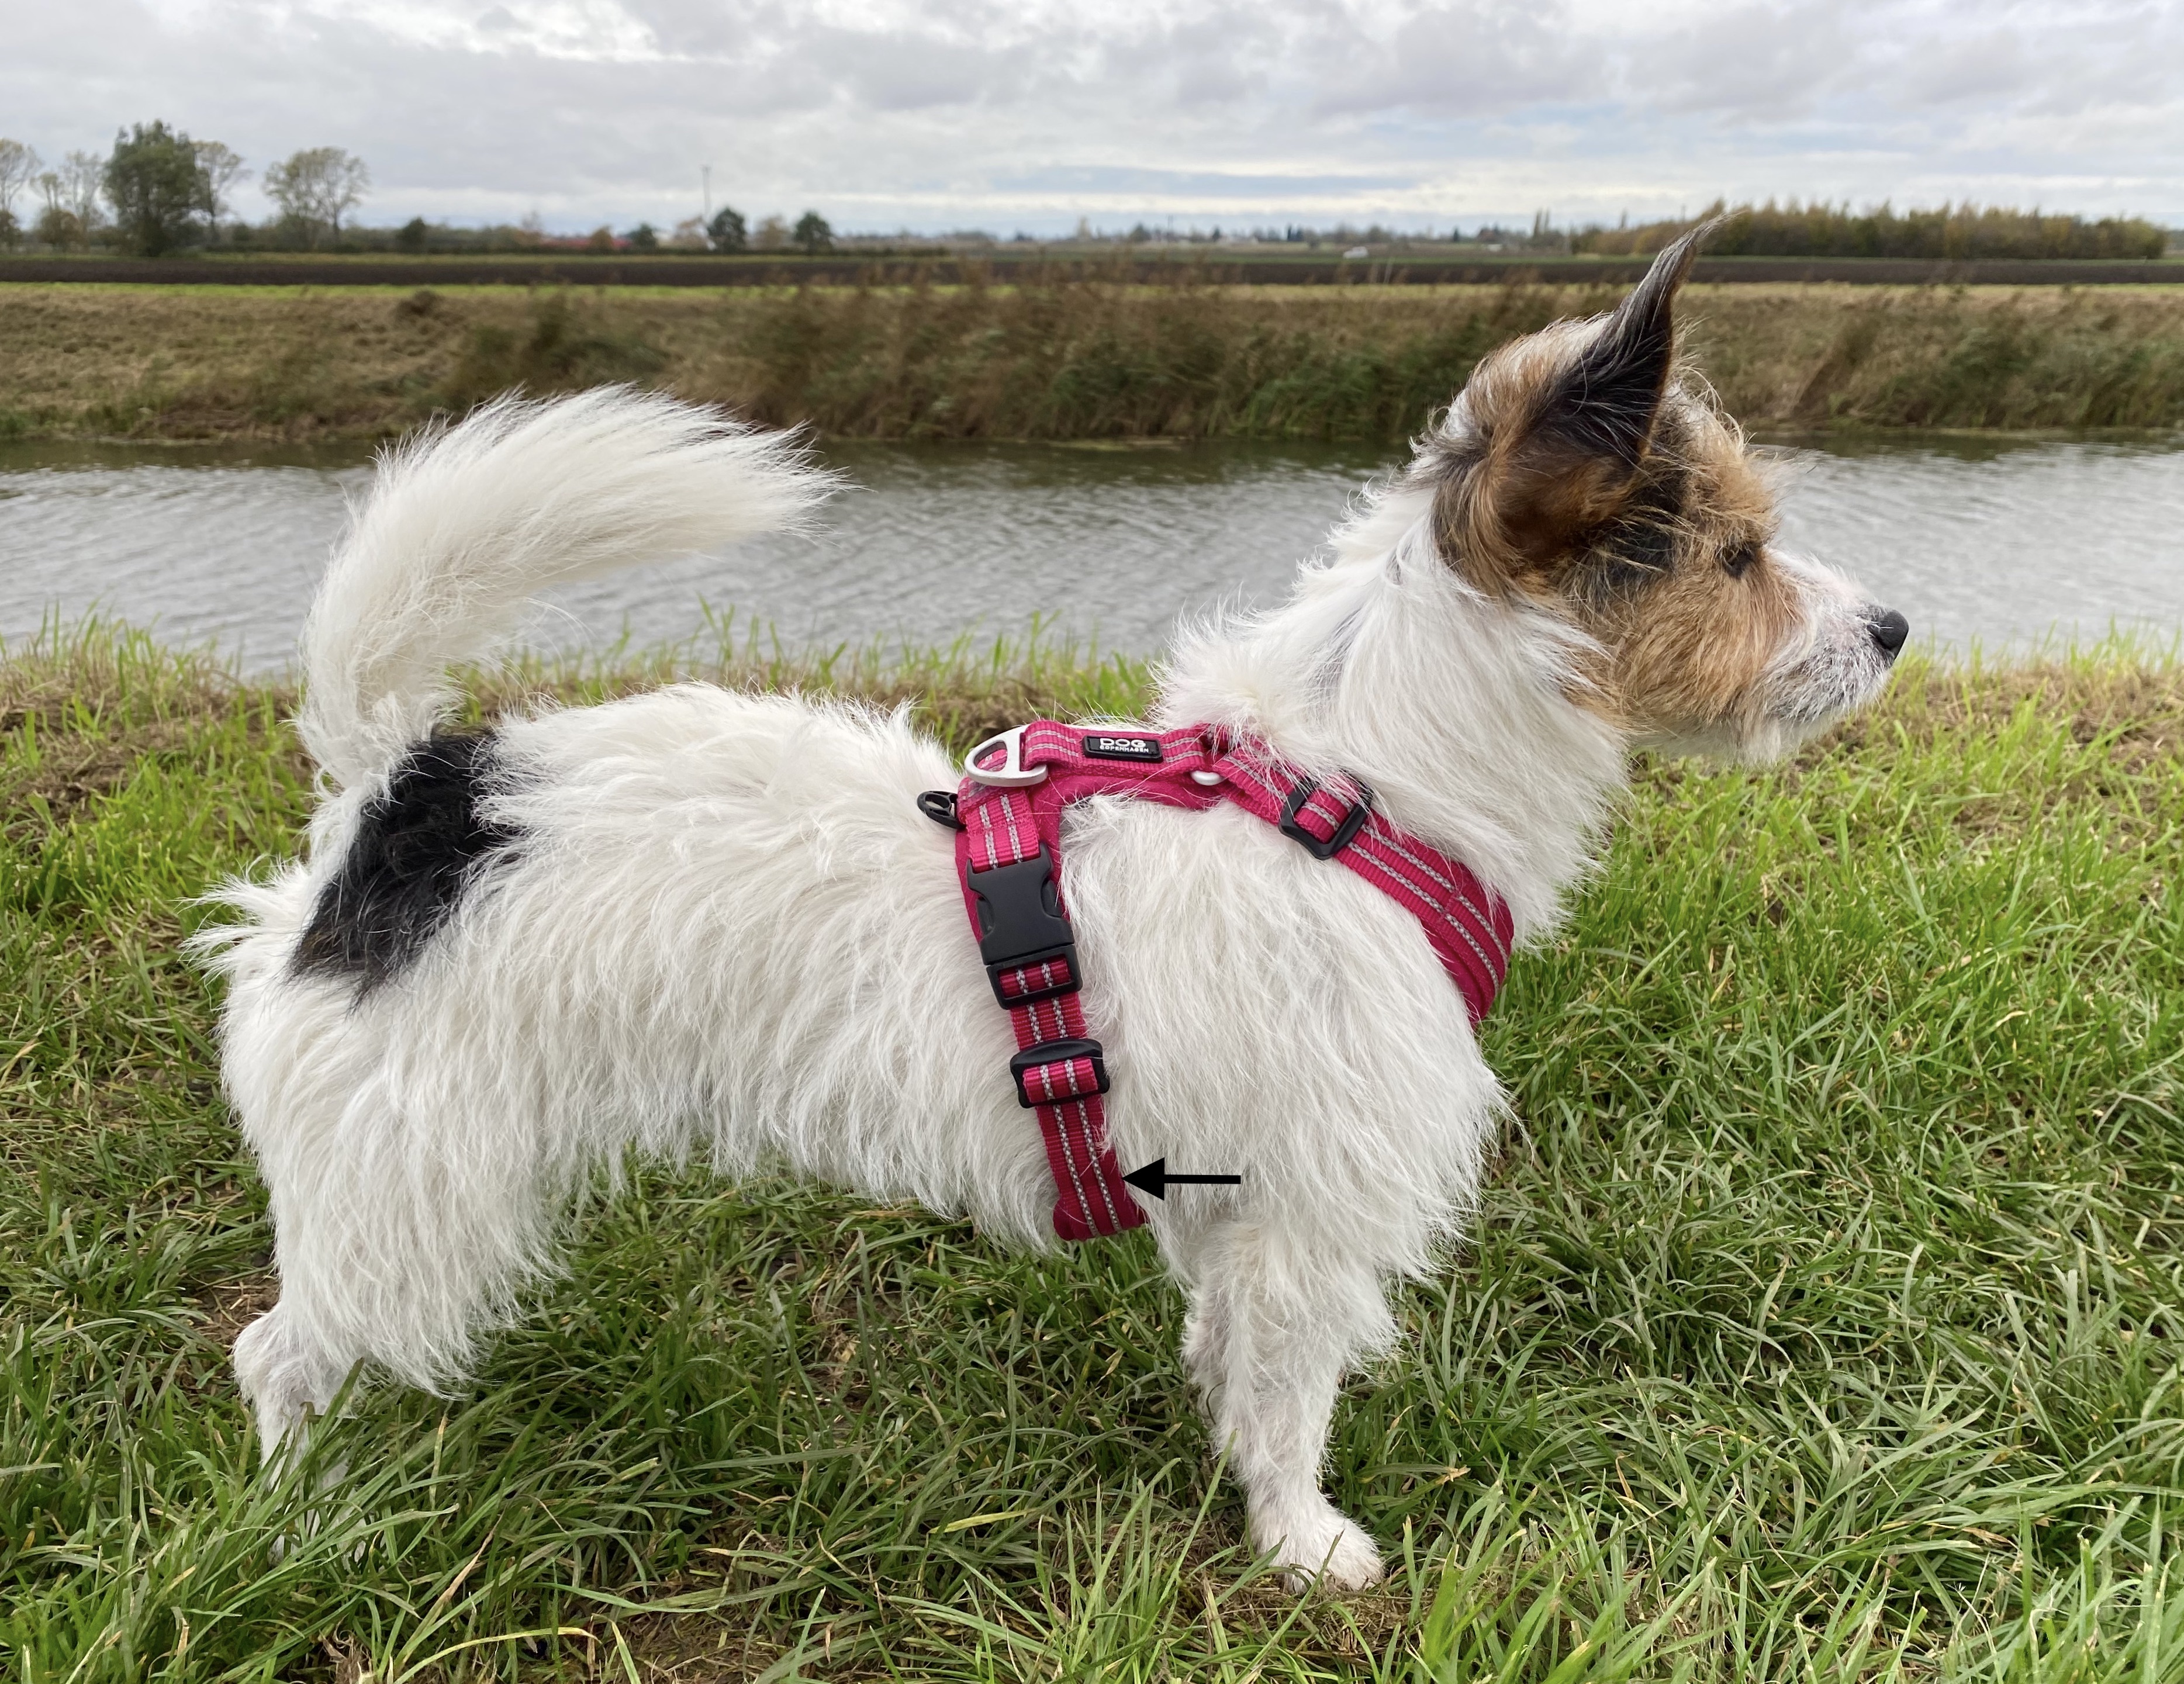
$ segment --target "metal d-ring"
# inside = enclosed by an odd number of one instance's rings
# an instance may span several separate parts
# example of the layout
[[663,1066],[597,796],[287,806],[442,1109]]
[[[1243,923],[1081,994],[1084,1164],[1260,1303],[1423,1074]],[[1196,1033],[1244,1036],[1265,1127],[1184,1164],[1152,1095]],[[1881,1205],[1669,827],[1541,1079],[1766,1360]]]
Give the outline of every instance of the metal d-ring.
[[[1017,726],[990,738],[974,747],[964,759],[966,774],[980,783],[996,788],[1020,788],[1034,786],[1045,779],[1048,773],[1045,767],[1027,767],[1022,761],[1023,736],[1028,726]],[[980,758],[997,745],[1002,748],[1005,757],[997,767],[981,766]]]

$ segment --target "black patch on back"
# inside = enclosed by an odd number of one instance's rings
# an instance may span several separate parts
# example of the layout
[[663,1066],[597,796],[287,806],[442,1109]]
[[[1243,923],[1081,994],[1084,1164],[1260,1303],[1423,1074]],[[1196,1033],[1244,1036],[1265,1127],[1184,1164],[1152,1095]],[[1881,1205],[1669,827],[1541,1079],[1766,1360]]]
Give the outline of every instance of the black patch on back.
[[415,745],[390,776],[386,789],[365,804],[341,866],[321,890],[291,962],[296,973],[349,979],[362,995],[402,973],[452,915],[465,888],[488,862],[519,840],[515,833],[482,819],[478,807],[493,767],[493,738],[490,733],[438,733]]

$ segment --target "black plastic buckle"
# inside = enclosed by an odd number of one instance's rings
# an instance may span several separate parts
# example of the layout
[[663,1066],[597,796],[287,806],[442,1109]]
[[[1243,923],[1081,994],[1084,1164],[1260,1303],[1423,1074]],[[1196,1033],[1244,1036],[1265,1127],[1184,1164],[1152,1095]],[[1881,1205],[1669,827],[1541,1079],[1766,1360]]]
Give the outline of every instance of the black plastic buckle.
[[[1036,856],[1009,865],[966,872],[963,881],[978,902],[981,955],[997,1000],[1006,1007],[1034,1003],[1076,990],[1080,985],[1072,925],[1060,910],[1055,860],[1044,843]],[[1028,975],[1050,963],[1061,972],[1061,980],[1034,985],[1014,994],[1004,990],[1003,976],[1020,973]]]
[[1026,1081],[1031,1072],[1047,1065],[1085,1059],[1092,1065],[1097,1094],[1106,1094],[1110,1086],[1101,1042],[1089,1039],[1063,1039],[1036,1044],[1011,1057],[1008,1069],[1015,1083],[1021,1107],[1032,1109],[1041,1104],[1065,1104],[1086,1096],[1077,1094],[1056,1100],[1036,1099],[1029,1093]]
[[1351,806],[1330,837],[1323,841],[1304,828],[1298,820],[1298,814],[1321,787],[1318,779],[1307,776],[1292,789],[1282,808],[1279,826],[1282,834],[1299,842],[1317,859],[1323,861],[1334,858],[1356,838],[1372,816],[1373,791],[1362,783],[1352,780],[1357,794]]

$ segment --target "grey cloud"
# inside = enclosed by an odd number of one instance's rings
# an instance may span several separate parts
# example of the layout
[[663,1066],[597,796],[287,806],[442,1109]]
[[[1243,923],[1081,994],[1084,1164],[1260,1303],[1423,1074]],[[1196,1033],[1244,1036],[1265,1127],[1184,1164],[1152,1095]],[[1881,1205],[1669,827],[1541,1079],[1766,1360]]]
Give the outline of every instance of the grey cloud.
[[1709,114],[1738,120],[1757,115],[1774,120],[1810,114],[1855,75],[1869,37],[1847,8],[1744,4],[1714,12],[1702,26],[1686,27],[1642,43],[1624,68],[1625,95],[1635,103],[1671,113]]
[[1997,27],[1944,43],[1933,43],[1934,51],[1915,55],[1900,81],[1901,95],[1907,104],[1942,104],[1984,100],[2020,93],[2040,74],[2025,42],[2014,30]]
[[1355,117],[1398,109],[1422,115],[1474,120],[1537,103],[1567,104],[1599,98],[1604,91],[1605,58],[1573,31],[1564,7],[1551,0],[1446,0],[1407,11],[1385,34],[1356,28],[1322,30],[1311,42],[1312,62],[1318,68],[1312,107],[1320,114]]

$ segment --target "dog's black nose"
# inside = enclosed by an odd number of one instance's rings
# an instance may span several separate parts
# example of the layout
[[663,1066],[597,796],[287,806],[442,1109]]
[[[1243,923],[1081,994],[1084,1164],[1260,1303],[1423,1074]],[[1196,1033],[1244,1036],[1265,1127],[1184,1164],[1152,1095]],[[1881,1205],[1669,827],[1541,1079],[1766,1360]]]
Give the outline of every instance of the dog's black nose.
[[1892,661],[1908,639],[1910,626],[1904,616],[1894,611],[1888,611],[1869,618],[1867,622],[1872,638],[1887,658]]

